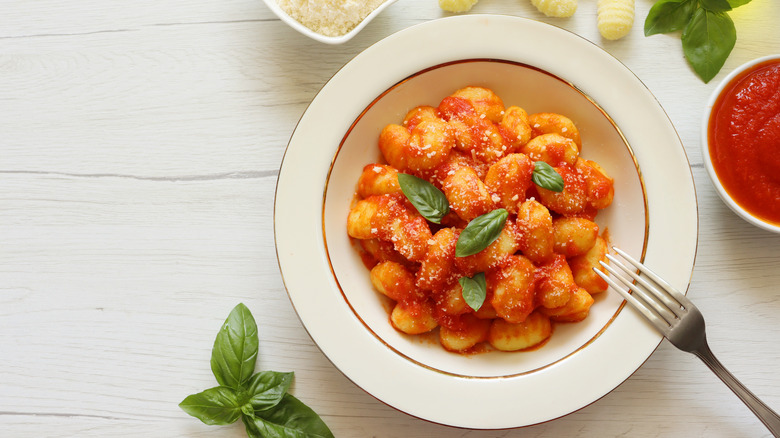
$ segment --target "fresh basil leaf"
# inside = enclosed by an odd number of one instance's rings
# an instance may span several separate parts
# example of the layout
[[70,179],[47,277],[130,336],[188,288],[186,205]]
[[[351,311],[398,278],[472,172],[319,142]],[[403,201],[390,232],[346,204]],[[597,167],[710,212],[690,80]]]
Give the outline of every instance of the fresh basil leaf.
[[713,12],[706,9],[698,9],[693,15],[689,23],[684,30],[681,38],[684,55],[698,76],[706,83],[716,76],[724,64],[736,42],[736,31],[733,21],[725,12]]
[[465,301],[475,312],[479,310],[483,304],[486,297],[486,281],[484,272],[480,272],[471,277],[462,277],[458,279],[462,289],[462,295]]
[[275,438],[334,438],[334,435],[318,415],[301,401],[289,394],[285,394],[280,403],[272,408],[262,411],[255,411],[254,416],[244,415],[242,419],[246,427],[247,433],[250,437]]
[[291,385],[294,373],[290,372],[285,373],[281,372],[267,371],[255,373],[247,383],[248,403],[256,410],[263,410],[271,408],[278,404]]
[[543,161],[536,161],[533,173],[532,174],[532,181],[538,186],[551,191],[560,192],[564,189],[564,181],[560,174],[550,165]]
[[750,3],[751,0],[728,0],[728,2],[732,8],[732,9],[744,5],[748,3]]
[[235,391],[231,388],[221,386],[208,389],[200,393],[194,394],[186,397],[178,406],[188,414],[199,419],[204,423],[208,425],[226,425],[234,423],[241,415],[241,406]]
[[253,374],[258,352],[259,341],[256,323],[250,311],[241,303],[233,309],[218,333],[212,350],[211,367],[214,375],[220,385],[236,389],[244,385]]
[[443,192],[426,180],[408,174],[398,173],[397,178],[402,191],[406,197],[414,206],[421,215],[431,222],[439,224],[441,220],[449,211],[449,202]]
[[502,231],[508,216],[507,210],[501,208],[482,215],[469,222],[469,223],[460,234],[456,243],[456,257],[463,257],[475,254],[485,249],[498,238]]
[[697,6],[697,0],[660,0],[653,5],[648,13],[644,26],[644,32],[645,36],[656,34],[668,33],[682,29],[686,26]]
[[732,8],[728,0],[699,0],[702,7],[710,11],[715,12],[723,12],[730,11]]

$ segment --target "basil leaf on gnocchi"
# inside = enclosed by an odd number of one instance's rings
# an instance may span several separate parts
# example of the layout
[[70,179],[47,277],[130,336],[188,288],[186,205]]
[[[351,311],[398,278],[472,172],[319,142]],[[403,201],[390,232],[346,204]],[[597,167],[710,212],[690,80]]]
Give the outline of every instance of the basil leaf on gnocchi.
[[471,277],[461,277],[459,280],[462,290],[462,296],[465,301],[474,311],[478,311],[484,302],[486,297],[486,280],[484,272],[480,272]]
[[472,220],[461,233],[457,241],[455,253],[456,257],[464,257],[473,255],[485,249],[499,237],[508,217],[508,213],[506,209],[501,208],[482,215]]
[[437,224],[441,223],[441,219],[449,212],[449,202],[443,192],[427,181],[409,174],[399,173],[397,177],[402,191],[406,197],[423,217],[432,222]]
[[545,189],[557,192],[563,191],[564,187],[564,181],[561,175],[550,165],[543,161],[535,161],[534,170],[532,175],[532,179],[535,184]]

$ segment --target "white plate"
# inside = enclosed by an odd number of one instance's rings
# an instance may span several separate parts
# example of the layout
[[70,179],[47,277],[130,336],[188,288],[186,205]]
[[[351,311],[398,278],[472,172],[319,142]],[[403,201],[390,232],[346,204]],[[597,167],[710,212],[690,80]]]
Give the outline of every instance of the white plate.
[[317,41],[329,44],[341,44],[350,40],[358,33],[372,20],[386,8],[398,0],[387,0],[381,4],[368,15],[357,25],[346,34],[338,36],[329,36],[318,33],[302,24],[291,16],[278,5],[277,0],[263,0],[267,7],[285,23],[300,33]]
[[289,143],[279,175],[274,216],[277,252],[284,281],[293,305],[312,338],[334,365],[356,384],[380,400],[408,414],[434,422],[466,428],[491,429],[525,426],[560,417],[594,402],[628,378],[652,353],[662,338],[634,312],[621,307],[622,301],[614,291],[599,296],[584,323],[557,325],[551,341],[535,351],[518,353],[495,352],[466,356],[445,352],[439,345],[400,334],[389,326],[387,311],[370,284],[368,273],[346,235],[346,218],[362,166],[378,159],[376,140],[384,124],[400,121],[407,110],[419,104],[435,105],[454,90],[467,85],[489,86],[509,105],[523,106],[528,112],[553,111],[569,116],[577,123],[583,138],[583,155],[600,163],[616,179],[614,204],[599,214],[598,223],[608,229],[612,243],[641,258],[680,290],[687,290],[695,258],[698,224],[693,180],[682,144],[664,111],[645,87],[625,66],[596,46],[571,33],[540,22],[505,16],[470,15],[437,20],[406,29],[372,46],[349,62],[326,84],[303,115]]

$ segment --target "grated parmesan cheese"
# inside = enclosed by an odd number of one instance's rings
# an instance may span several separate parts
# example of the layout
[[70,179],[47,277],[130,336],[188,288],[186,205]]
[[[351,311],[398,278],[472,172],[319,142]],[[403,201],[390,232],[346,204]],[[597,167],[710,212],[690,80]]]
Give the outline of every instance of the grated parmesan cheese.
[[277,0],[278,5],[290,16],[311,30],[326,36],[338,36],[345,35],[354,28],[386,0]]

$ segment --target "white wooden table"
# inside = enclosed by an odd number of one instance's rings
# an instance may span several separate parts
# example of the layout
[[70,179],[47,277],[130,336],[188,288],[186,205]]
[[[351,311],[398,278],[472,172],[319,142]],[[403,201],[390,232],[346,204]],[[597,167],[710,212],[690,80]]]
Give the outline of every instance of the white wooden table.
[[[308,102],[337,69],[370,44],[408,26],[445,16],[434,0],[399,0],[345,46],[328,46],[303,37],[278,20],[259,0],[6,0],[0,3],[0,437],[242,437],[244,426],[206,427],[176,406],[187,395],[215,385],[208,363],[214,335],[232,307],[243,301],[253,312],[261,330],[258,368],[297,372],[292,392],[320,413],[337,437],[416,437],[769,436],[761,424],[700,361],[664,343],[630,379],[600,401],[564,418],[528,428],[500,431],[467,431],[429,423],[402,414],[363,392],[335,369],[312,342],[294,312],[283,287],[275,257],[272,214],[276,175],[288,138]],[[679,34],[643,37],[642,25],[653,0],[637,0],[637,20],[629,36],[614,43],[601,39],[596,29],[596,0],[581,0],[577,14],[568,20],[542,17],[528,0],[482,0],[471,12],[511,14],[539,19],[575,32],[603,47],[633,70],[658,99],[677,128],[691,162],[698,197],[700,228],[698,254],[689,295],[707,316],[710,345],[725,365],[769,405],[780,410],[780,237],[746,224],[720,202],[702,166],[699,132],[705,101],[720,79],[742,62],[780,51],[780,2],[757,0],[733,12],[739,42],[716,80],[704,85],[683,60]]]

